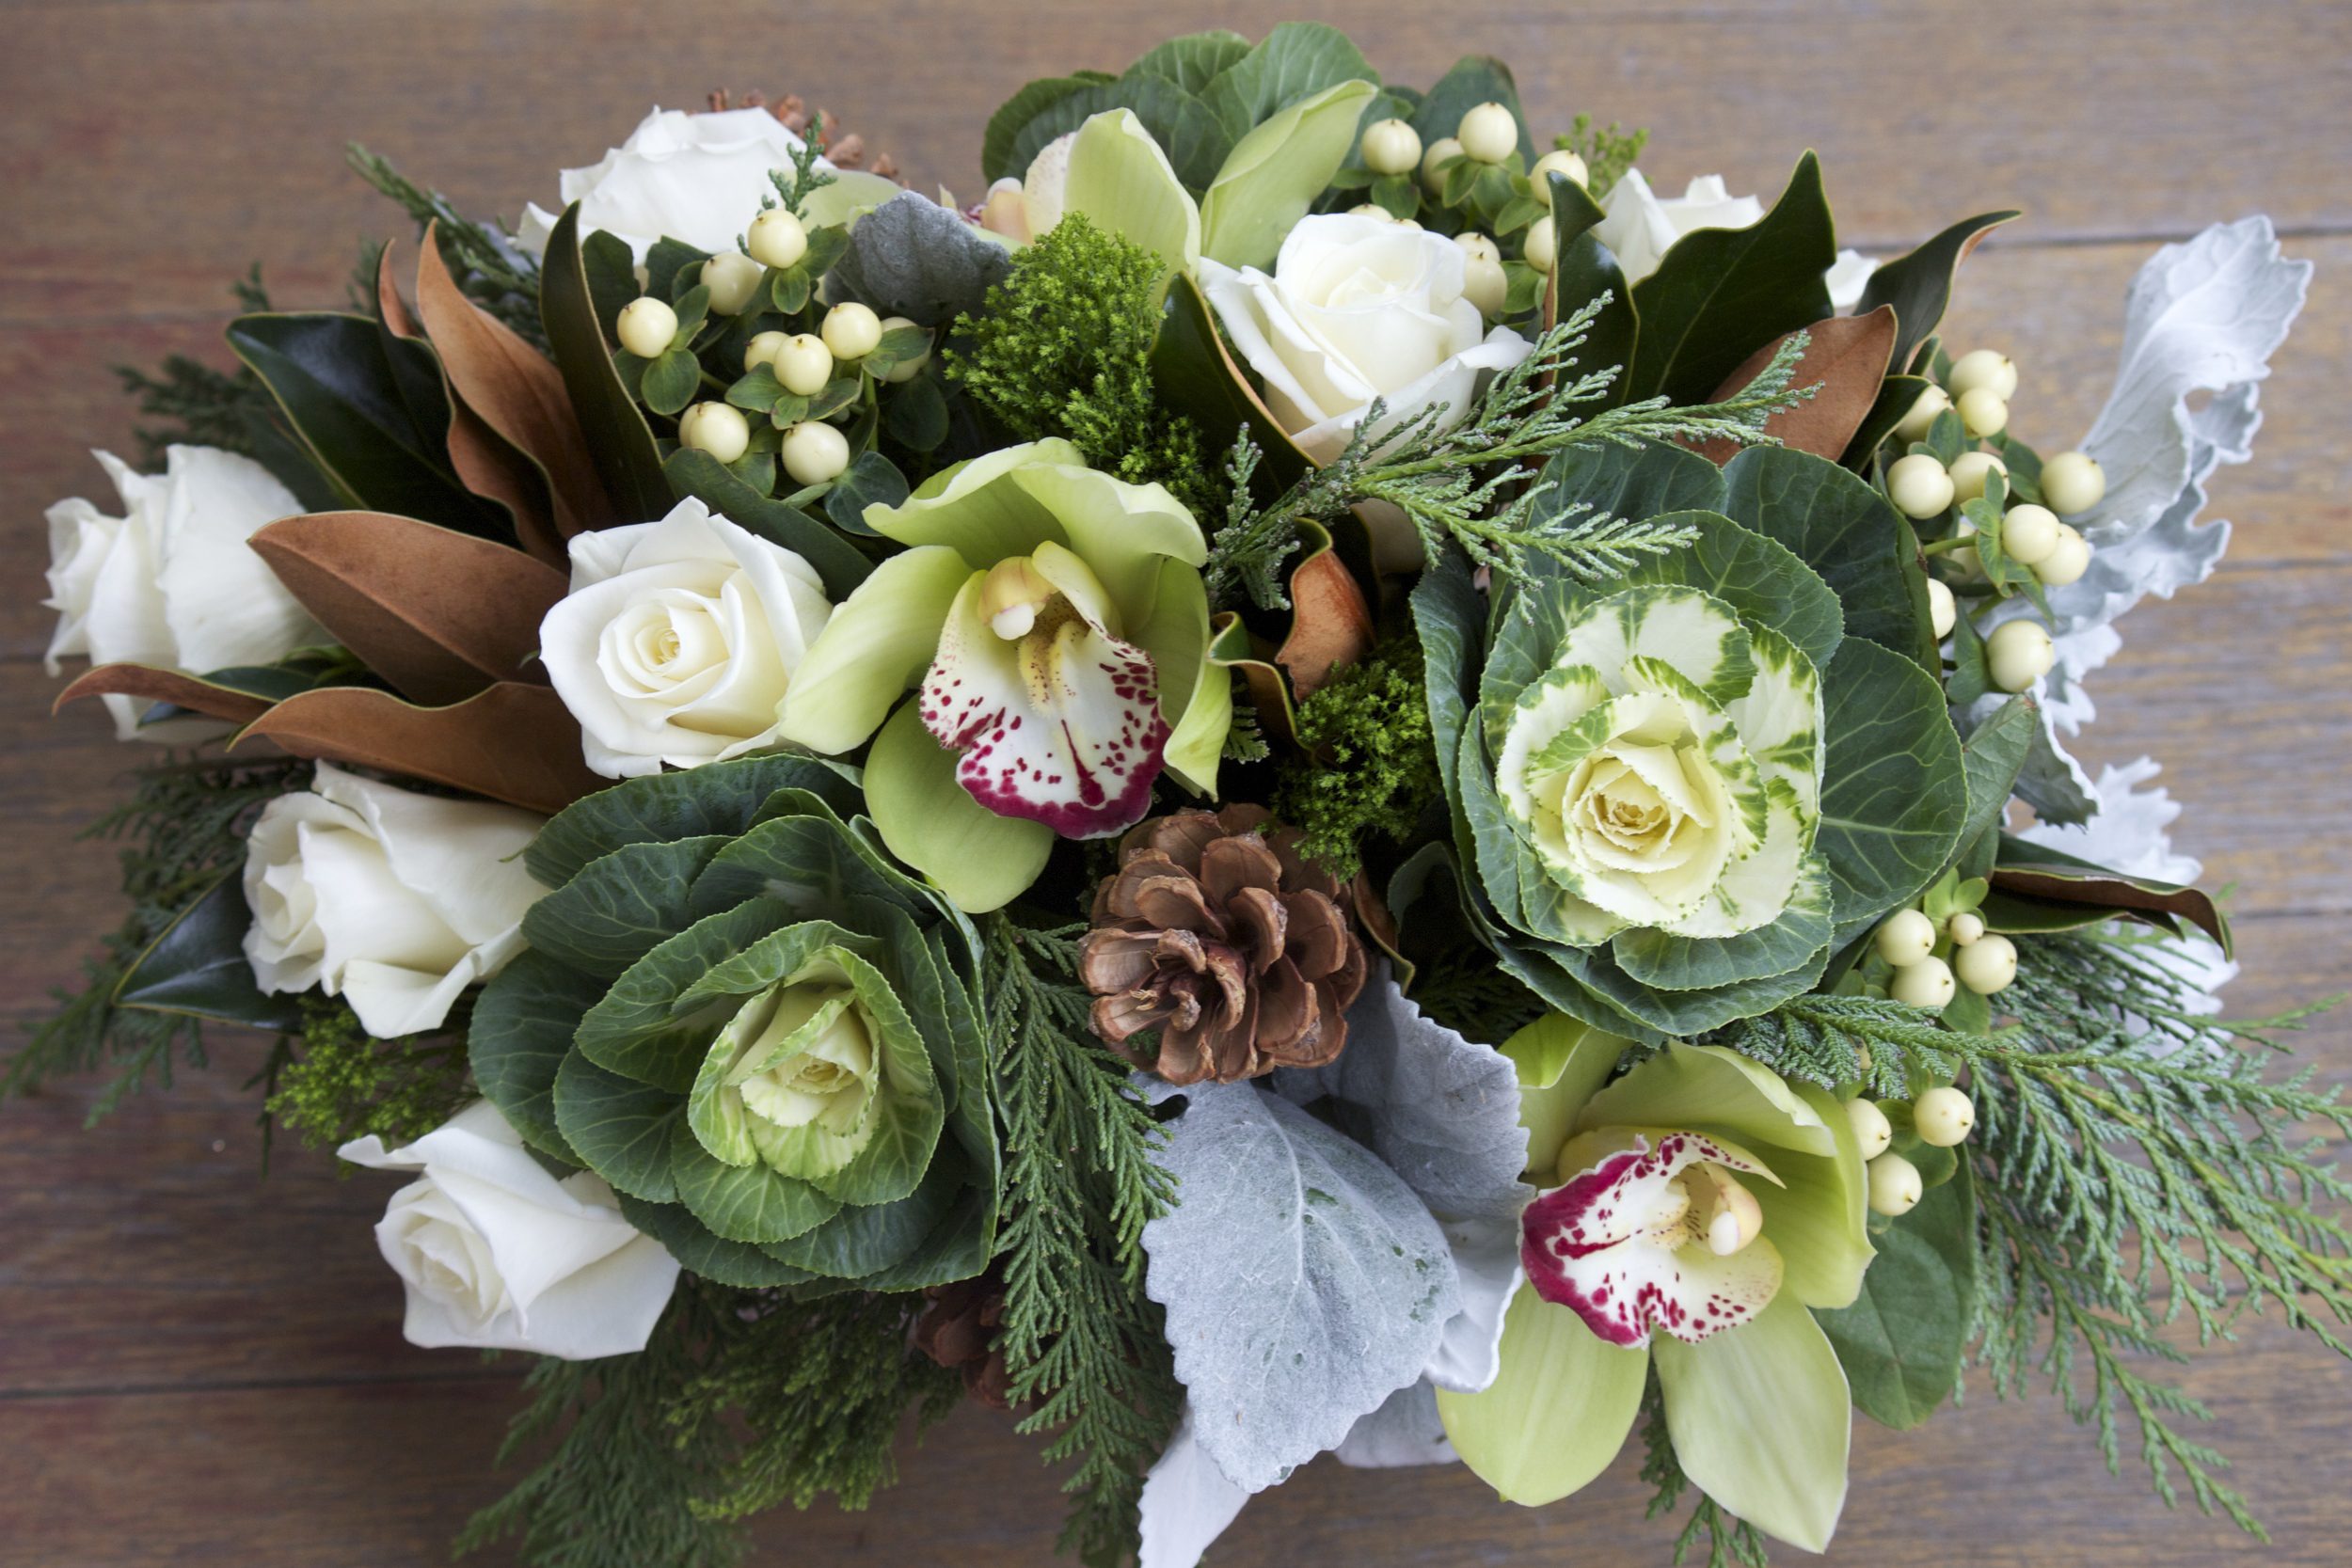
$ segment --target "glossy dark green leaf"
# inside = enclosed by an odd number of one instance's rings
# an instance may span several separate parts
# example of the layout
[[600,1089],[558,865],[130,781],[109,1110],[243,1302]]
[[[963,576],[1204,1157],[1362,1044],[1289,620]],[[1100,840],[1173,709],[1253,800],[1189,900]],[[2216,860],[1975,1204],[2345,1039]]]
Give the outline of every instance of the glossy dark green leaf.
[[1891,304],[1897,314],[1898,335],[1890,364],[1906,366],[1918,347],[1934,332],[1947,306],[1956,268],[1986,232],[2021,215],[2012,209],[1972,216],[1949,227],[1911,252],[1879,267],[1868,279],[1855,313],[1860,314]]
[[1754,225],[1742,230],[1700,230],[1684,236],[1667,251],[1658,270],[1632,288],[1642,330],[1626,391],[1629,401],[1662,394],[1677,404],[1701,404],[1759,347],[1833,313],[1823,274],[1836,259],[1835,230],[1815,154],[1806,152],[1772,208]]
[[[1589,229],[1564,240],[1556,239],[1557,260],[1547,284],[1553,292],[1555,318],[1569,315],[1606,293],[1609,297],[1586,329],[1587,341],[1577,352],[1570,377],[1614,366],[1629,372],[1638,353],[1640,325],[1630,290],[1615,259]],[[1627,377],[1622,373],[1607,392],[1589,406],[1595,413],[1615,407],[1626,399]]]
[[557,888],[592,862],[628,843],[675,841],[706,834],[739,835],[756,820],[764,804],[781,789],[808,789],[852,811],[859,800],[852,773],[823,759],[780,753],[755,755],[684,770],[629,780],[580,800],[547,822],[525,853],[525,864],[540,882]]
[[475,1005],[469,1031],[469,1065],[479,1088],[532,1147],[571,1164],[586,1164],[562,1134],[556,1117],[555,1087],[561,1066],[570,1053],[576,1024],[602,991],[596,980],[538,951],[521,952],[487,984]]
[[252,922],[238,872],[230,871],[183,911],[149,947],[119,983],[113,997],[115,1006],[185,1016],[277,1032],[299,1031],[304,1021],[297,995],[264,995],[258,987],[242,943]]
[[1886,1426],[1904,1431],[1924,1422],[1958,1386],[1977,1273],[1976,1205],[1971,1176],[1961,1164],[1954,1179],[1931,1189],[1913,1210],[1872,1236],[1879,1252],[1867,1270],[1858,1299],[1851,1307],[1815,1310],[1844,1368],[1856,1407]]
[[1871,640],[1904,655],[1931,673],[1940,670],[1923,568],[1915,538],[1900,514],[1869,483],[1827,459],[1784,448],[1752,448],[1739,453],[1724,468],[1726,515],[1788,547],[1831,585],[1842,606],[1845,633]]
[[739,526],[802,556],[824,581],[829,595],[836,604],[862,583],[872,570],[872,562],[840,533],[796,507],[759,494],[711,454],[683,447],[672,454],[664,467],[667,482],[679,497],[692,496]]
[[[546,251],[541,290],[541,314],[547,336],[601,482],[624,522],[654,521],[666,515],[675,499],[664,475],[659,445],[643,413],[614,369],[605,310],[611,300],[591,289],[590,272],[580,245],[579,206],[575,202],[557,223]],[[611,238],[599,232],[592,240]]]
[[1857,429],[1841,459],[1847,466],[1867,471],[1869,460],[1915,404],[1919,396],[1932,384],[1924,377],[1900,374],[1888,376],[1882,384],[1878,397]]
[[1192,419],[1201,431],[1209,451],[1221,455],[1232,447],[1236,433],[1246,428],[1263,457],[1256,483],[1268,502],[1313,467],[1262,402],[1221,340],[1211,309],[1193,278],[1179,276],[1168,290],[1168,312],[1152,354],[1152,379],[1170,410]]
[[2233,948],[2229,922],[2212,897],[2194,887],[2118,872],[2046,846],[2003,835],[1992,879],[1994,890],[2016,896],[2103,909],[2111,912],[2158,915],[2189,922],[2201,928],[2228,953]]
[[1968,792],[1960,746],[1940,685],[1911,660],[1864,638],[1844,641],[1824,673],[1826,768],[1817,846],[1832,866],[1839,946],[1892,909],[1916,895],[1949,864],[1968,813]]
[[677,1197],[671,1155],[673,1133],[685,1131],[686,1098],[608,1069],[576,1051],[565,1056],[557,1072],[553,1097],[556,1122],[564,1139],[581,1160],[619,1192],[653,1202],[670,1202]]

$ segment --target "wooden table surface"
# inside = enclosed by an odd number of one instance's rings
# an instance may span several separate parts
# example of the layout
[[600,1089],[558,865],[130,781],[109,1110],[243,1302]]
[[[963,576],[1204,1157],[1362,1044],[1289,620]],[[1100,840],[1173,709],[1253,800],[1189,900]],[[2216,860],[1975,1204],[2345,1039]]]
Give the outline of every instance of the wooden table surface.
[[[1820,150],[1847,243],[1888,252],[1987,207],[2030,209],[1965,271],[1948,341],[2006,347],[2022,366],[2016,429],[2047,451],[2080,436],[2110,380],[2125,282],[2154,245],[2260,210],[2319,272],[2311,305],[2275,366],[2256,464],[2219,476],[2212,512],[2239,525],[2233,550],[2212,582],[2126,619],[2124,654],[2093,685],[2103,718],[2081,750],[2094,762],[2156,754],[2187,811],[2177,836],[2235,896],[2246,973],[2232,999],[2259,1010],[2344,988],[2352,818],[2352,5],[2174,0],[1618,4],[1390,0],[1288,8],[1347,24],[1380,70],[1423,84],[1472,49],[1510,59],[1541,135],[1581,111],[1654,128],[1647,168],[1661,184],[1712,170],[1769,198],[1804,147]],[[479,213],[552,202],[558,166],[591,163],[653,103],[695,108],[713,87],[801,92],[896,156],[917,183],[977,195],[977,136],[992,107],[1031,76],[1122,64],[1161,35],[1216,24],[1262,31],[1266,7],[1207,3],[639,0],[11,0],[0,19],[0,733],[12,762],[0,784],[0,1021],[10,1048],[115,912],[109,847],[72,840],[131,762],[92,705],[49,720],[42,508],[63,495],[104,493],[89,447],[129,451],[131,415],[107,367],[219,349],[227,281],[258,257],[281,304],[338,301],[358,237],[402,227],[339,163],[342,141],[358,139]],[[407,1565],[442,1561],[450,1533],[502,1486],[489,1467],[521,1366],[403,1343],[399,1291],[369,1235],[391,1182],[297,1154],[257,1180],[249,1042],[232,1042],[215,1065],[83,1132],[96,1083],[64,1083],[0,1113],[0,1565]],[[2206,1563],[2246,1547],[2226,1525],[2159,1508],[2136,1468],[2114,1480],[2051,1400],[2002,1406],[1978,1382],[1963,1407],[1903,1437],[1860,1423],[1838,1560],[1873,1564]],[[1212,1564],[1662,1564],[1668,1543],[1627,1462],[1576,1500],[1534,1513],[1496,1504],[1464,1470],[1353,1473],[1323,1462],[1248,1509]],[[1059,1513],[1053,1480],[1000,1421],[968,1409],[934,1433],[870,1513],[773,1515],[760,1528],[760,1563],[1043,1564]],[[2185,1376],[2277,1541],[2267,1561],[2344,1562],[2352,1514],[2341,1451],[2352,1433],[2352,1368],[2265,1322]],[[2352,1078],[2352,1026],[2338,1019],[2309,1037],[2325,1070]]]

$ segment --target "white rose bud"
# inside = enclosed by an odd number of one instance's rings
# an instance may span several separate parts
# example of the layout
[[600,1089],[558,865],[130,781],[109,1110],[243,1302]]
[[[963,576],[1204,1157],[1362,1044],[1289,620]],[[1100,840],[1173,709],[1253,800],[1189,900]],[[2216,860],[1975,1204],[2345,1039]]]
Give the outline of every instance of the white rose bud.
[[2096,461],[2077,450],[2055,453],[2042,466],[2041,487],[2047,504],[2059,514],[2073,515],[2086,512],[2098,505],[2106,494],[2106,479],[2103,468]]
[[772,359],[772,372],[787,391],[805,397],[817,396],[831,382],[834,370],[834,357],[823,339],[815,334],[803,333],[784,338]]
[[1922,1141],[1936,1148],[1952,1148],[1965,1141],[1975,1123],[1974,1104],[1967,1095],[1956,1087],[1941,1086],[1928,1090],[1917,1098],[1913,1106],[1913,1125]]
[[1966,354],[1953,363],[1947,380],[1948,389],[1956,400],[1974,390],[1988,390],[1995,400],[2005,403],[2014,396],[2019,381],[2017,369],[2012,361],[1995,350],[1981,349]]
[[1886,471],[1888,494],[1894,505],[1907,516],[1917,520],[1939,515],[1953,504],[1955,490],[1954,479],[1940,461],[1930,453],[1912,453],[1897,460]]
[[1551,272],[1556,261],[1556,230],[1553,217],[1548,215],[1534,221],[1530,227],[1523,243],[1523,258],[1529,265],[1547,275]]
[[1924,439],[1936,418],[1952,404],[1950,396],[1943,388],[1931,384],[1921,391],[1908,411],[1895,428],[1895,436],[1907,443]]
[[1583,159],[1573,151],[1559,150],[1546,154],[1535,163],[1529,175],[1535,198],[1549,208],[1551,202],[1550,174],[1560,174],[1581,187],[1589,186],[1589,170]]
[[1956,627],[1958,615],[1955,596],[1950,587],[1940,579],[1931,578],[1927,580],[1933,635],[1939,642],[1950,636]]
[[820,421],[803,421],[787,430],[783,439],[781,452],[786,470],[796,483],[804,486],[827,483],[839,477],[849,467],[850,451],[846,436],[833,426]]
[[758,263],[739,252],[728,251],[714,255],[704,264],[700,277],[700,282],[710,290],[710,309],[717,314],[731,316],[740,314],[751,302],[765,275]]
[[1954,460],[1948,470],[1953,484],[1955,500],[1962,501],[1980,499],[1985,492],[1987,476],[1994,471],[2008,473],[2006,463],[1996,455],[1981,451],[1965,451]]
[[[925,346],[920,353],[900,362],[883,375],[882,379],[892,384],[903,384],[912,380],[923,371],[930,356],[930,344],[927,334]],[[918,324],[904,316],[892,316],[883,319],[881,324],[883,335],[903,328],[916,328]]]
[[803,557],[750,533],[690,498],[658,522],[584,532],[571,539],[572,588],[541,623],[542,658],[557,692],[582,730],[586,765],[606,777],[631,777],[729,758],[774,743],[778,710],[793,673],[832,612],[822,580]]
[[1880,957],[1898,970],[1917,964],[1929,957],[1935,943],[1936,936],[1933,925],[1922,911],[1915,908],[1906,908],[1895,911],[1886,918],[1876,933],[1875,947]]
[[820,327],[823,343],[836,360],[850,361],[862,358],[878,345],[882,332],[881,318],[869,308],[854,301],[834,306],[827,313]]
[[766,267],[787,269],[797,264],[807,252],[808,243],[805,228],[797,215],[788,210],[779,207],[761,211],[751,222],[745,240],[751,258]]
[[264,806],[248,838],[242,883],[253,918],[243,946],[260,990],[275,995],[316,989],[345,1000],[370,1035],[388,1039],[438,1028],[466,987],[487,978],[523,949],[520,920],[544,891],[518,860],[544,819],[510,806],[418,794],[358,776],[322,761],[310,790],[281,795]]
[[2007,937],[1988,934],[1955,951],[1954,963],[1958,979],[1973,991],[1984,995],[1997,994],[2013,983],[2017,971],[2017,954],[2014,944]]
[[1887,1217],[1898,1217],[1907,1212],[1918,1203],[1925,1190],[1918,1169],[1900,1155],[1885,1152],[1870,1160],[1867,1166],[1867,1200],[1871,1211]]
[[1456,237],[1454,242],[1466,255],[1464,295],[1488,319],[1501,316],[1508,294],[1508,281],[1500,248],[1489,236],[1468,230]]
[[1959,415],[1965,434],[1972,439],[1987,437],[1999,433],[2005,428],[2009,419],[2008,403],[1987,388],[1979,387],[1961,393],[1955,400],[1954,408]]
[[375,1135],[343,1145],[338,1155],[358,1165],[421,1174],[393,1196],[375,1231],[380,1252],[406,1287],[405,1337],[421,1348],[464,1346],[523,1351],[577,1361],[642,1352],[675,1289],[680,1267],[660,1243],[628,1224],[608,1183],[585,1170],[559,1180],[538,1164],[497,1109],[485,1100],[404,1148],[388,1150]]
[[1891,1123],[1882,1109],[1868,1099],[1857,1098],[1846,1101],[1844,1107],[1862,1156],[1866,1163],[1885,1152],[1893,1139]]
[[2020,619],[2003,623],[1987,637],[1985,652],[1989,673],[1994,685],[2009,692],[2026,691],[2049,672],[2055,661],[2055,646],[2047,630],[2036,621]]
[[1421,163],[1421,176],[1425,187],[1434,195],[1440,191],[1444,178],[1438,166],[1464,153],[1462,144],[1454,137],[1439,137],[1428,145]]
[[1956,985],[1951,970],[1943,959],[1928,957],[1897,971],[1888,990],[1891,997],[1899,1003],[1931,1011],[1939,1011],[1950,1003],[1956,993]]
[[2048,557],[2034,565],[2036,576],[2048,587],[2064,587],[2078,581],[2090,568],[2092,551],[2083,535],[2070,525],[2060,524],[2057,542]]
[[667,303],[648,295],[630,301],[618,313],[616,328],[621,347],[640,358],[652,359],[660,356],[671,347],[679,325],[675,312]]
[[1400,119],[1387,119],[1368,127],[1362,135],[1362,154],[1365,166],[1376,174],[1392,176],[1412,172],[1421,162],[1423,150],[1420,136],[1407,122]]
[[680,417],[678,431],[681,445],[707,452],[722,464],[731,464],[741,458],[749,451],[750,430],[744,411],[721,402],[702,402],[689,407]]
[[1463,116],[1456,129],[1456,136],[1465,154],[1479,163],[1498,165],[1506,161],[1518,147],[1519,125],[1508,108],[1499,103],[1489,102],[1475,106]]
[[2059,545],[2061,524],[2054,513],[2039,504],[2024,503],[2010,509],[2004,516],[2001,531],[2001,546],[2010,558],[2026,566],[2036,566],[2050,558]]

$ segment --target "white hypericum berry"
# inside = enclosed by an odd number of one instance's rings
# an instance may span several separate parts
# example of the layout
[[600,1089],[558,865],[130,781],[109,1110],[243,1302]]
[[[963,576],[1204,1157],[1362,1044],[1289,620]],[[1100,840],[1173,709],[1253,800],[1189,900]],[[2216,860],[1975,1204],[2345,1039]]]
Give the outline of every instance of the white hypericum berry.
[[1886,479],[1889,497],[1897,508],[1908,516],[1918,520],[1939,515],[1952,505],[1956,488],[1951,475],[1935,456],[1922,451],[1900,458],[1888,467]]
[[691,405],[680,417],[678,430],[681,445],[708,453],[723,464],[735,462],[745,454],[749,447],[750,428],[743,411],[724,403],[706,402]]
[[1421,176],[1424,184],[1432,194],[1438,194],[1441,189],[1445,177],[1439,171],[1441,166],[1463,153],[1462,144],[1454,136],[1441,137],[1428,145],[1421,165]]
[[1971,438],[1983,438],[1999,433],[2005,428],[2009,418],[2008,403],[1987,388],[1979,387],[1962,393],[1955,399],[1954,407],[1960,418],[1965,434]]
[[[925,345],[919,353],[900,362],[882,375],[882,379],[892,384],[902,384],[912,380],[924,369],[930,356],[930,343],[927,333]],[[917,324],[902,315],[884,318],[881,325],[884,335],[902,328],[915,328]]]
[[649,359],[659,357],[671,347],[679,325],[675,312],[667,303],[651,296],[643,296],[624,306],[617,316],[616,329],[622,348],[638,357]]
[[781,443],[781,456],[787,474],[799,484],[811,485],[829,482],[839,477],[849,466],[850,452],[846,436],[830,424],[812,420],[795,424],[787,431]]
[[1956,400],[1971,390],[1986,389],[2004,404],[2014,395],[2018,383],[2018,373],[2014,363],[1995,350],[1979,349],[1965,355],[1954,362],[1947,378],[1947,385]]
[[1885,1152],[1892,1139],[1892,1124],[1877,1104],[1867,1099],[1856,1098],[1846,1101],[1844,1107],[1863,1158],[1867,1162]]
[[2070,525],[2060,524],[2058,541],[2050,556],[2034,565],[2036,576],[2048,587],[2064,587],[2079,580],[2087,572],[2091,561],[2091,548],[2081,533]]
[[2062,525],[2055,514],[2045,507],[2026,502],[2010,509],[2002,519],[2001,547],[2012,559],[2025,565],[2036,566],[2049,558],[2058,546]]
[[1867,1164],[1868,1205],[1873,1212],[1888,1217],[1898,1217],[1907,1212],[1917,1204],[1924,1193],[1924,1185],[1918,1169],[1900,1155],[1889,1152],[1879,1155]]
[[1956,626],[1958,615],[1956,600],[1950,587],[1939,579],[1931,578],[1927,581],[1933,634],[1939,642],[1951,635]]
[[2036,621],[2020,619],[2003,623],[1986,638],[1985,650],[1988,671],[1994,685],[2006,691],[2022,693],[2049,672],[2055,661],[2054,642],[2046,629]]
[[709,290],[709,308],[716,314],[731,316],[740,314],[750,304],[764,276],[763,268],[750,258],[738,252],[723,252],[713,256],[703,265],[699,281]]
[[1894,435],[1905,443],[1922,440],[1937,417],[1951,406],[1951,397],[1943,388],[1931,384],[1921,391],[1908,411],[1895,428]]
[[1554,264],[1556,252],[1554,219],[1548,215],[1534,221],[1530,227],[1523,245],[1523,259],[1540,273],[1549,274]]
[[787,391],[807,398],[820,393],[834,377],[834,359],[824,340],[814,334],[802,333],[785,338],[771,360],[773,374]]
[[1986,928],[1983,919],[1974,911],[1963,911],[1952,914],[1947,923],[1947,932],[1956,946],[1966,946],[1979,941],[1985,935]]
[[1988,933],[1970,944],[1956,949],[1953,962],[1959,981],[1979,994],[1993,995],[2006,989],[2015,980],[2018,961],[2015,945],[2006,937]]
[[1518,147],[1519,125],[1509,109],[1499,103],[1489,102],[1476,105],[1462,117],[1455,133],[1462,151],[1475,161],[1489,165],[1504,163]]
[[1913,1104],[1913,1126],[1922,1141],[1935,1148],[1952,1148],[1965,1141],[1976,1121],[1971,1099],[1957,1087],[1940,1086],[1922,1093]]
[[1987,474],[1996,470],[2007,476],[2007,464],[1995,454],[1979,451],[1966,451],[1952,462],[1948,470],[1954,485],[1956,499],[1963,501],[1980,499],[1985,492]]
[[806,230],[798,217],[786,208],[772,208],[759,213],[751,222],[746,238],[746,245],[752,258],[765,266],[782,269],[796,265],[806,253],[808,245]]
[[1349,214],[1370,218],[1383,222],[1394,222],[1394,216],[1385,208],[1375,202],[1365,202],[1349,209]]
[[764,364],[772,367],[782,347],[790,341],[790,335],[775,330],[758,332],[746,345],[743,357],[743,371],[748,373]]
[[1874,943],[1879,956],[1899,970],[1918,964],[1930,957],[1937,938],[1933,925],[1922,911],[1915,908],[1904,908],[1890,914],[1877,930]]
[[1535,163],[1529,174],[1535,198],[1549,208],[1551,201],[1549,176],[1556,172],[1581,187],[1588,186],[1589,171],[1584,160],[1573,151],[1559,150],[1546,154]]
[[1364,166],[1377,175],[1395,175],[1407,173],[1419,166],[1423,150],[1420,136],[1406,120],[1392,118],[1376,122],[1365,130],[1360,142]]
[[1490,237],[1471,230],[1455,236],[1454,244],[1465,252],[1465,273],[1463,295],[1487,318],[1498,317],[1502,311],[1509,289],[1499,245]]
[[1899,1003],[1931,1011],[1941,1011],[1956,995],[1956,982],[1949,967],[1943,959],[1930,957],[1897,970],[1889,987],[1889,995]]
[[2077,515],[2097,506],[2106,494],[2106,476],[2098,462],[2077,450],[2055,453],[2042,464],[2040,483],[2045,500],[2052,509],[2063,515]]
[[837,360],[857,360],[871,352],[879,343],[882,329],[881,318],[869,308],[855,301],[834,306],[827,313],[820,328],[824,344]]

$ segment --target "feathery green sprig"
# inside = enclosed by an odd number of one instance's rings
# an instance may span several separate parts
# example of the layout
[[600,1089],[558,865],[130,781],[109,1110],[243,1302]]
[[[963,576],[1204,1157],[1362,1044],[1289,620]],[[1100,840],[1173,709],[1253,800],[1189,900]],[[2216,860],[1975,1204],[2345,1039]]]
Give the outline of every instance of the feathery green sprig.
[[421,230],[429,224],[437,224],[437,245],[459,288],[472,300],[530,342],[544,349],[546,341],[539,310],[539,264],[496,226],[466,217],[443,194],[414,183],[386,159],[356,142],[346,146],[346,163],[373,187],[400,205]]

